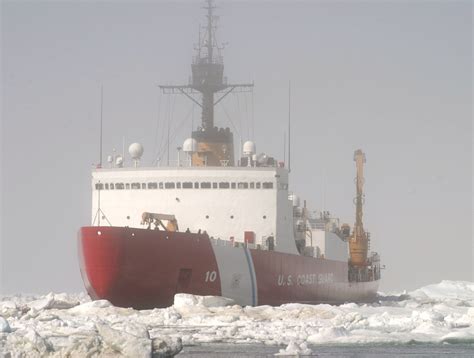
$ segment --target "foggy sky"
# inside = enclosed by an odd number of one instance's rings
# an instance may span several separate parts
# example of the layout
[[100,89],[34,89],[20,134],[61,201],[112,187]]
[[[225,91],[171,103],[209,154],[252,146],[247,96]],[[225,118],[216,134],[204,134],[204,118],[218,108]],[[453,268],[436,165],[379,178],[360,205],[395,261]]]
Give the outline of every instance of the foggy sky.
[[[216,124],[233,129],[236,141],[254,139],[258,150],[283,160],[283,140],[286,129],[288,80],[292,82],[292,170],[289,187],[307,201],[311,210],[326,209],[352,225],[354,221],[355,169],[352,152],[361,147],[367,154],[364,218],[365,226],[372,235],[372,248],[380,253],[387,268],[383,273],[382,290],[410,289],[444,279],[473,280],[472,189],[472,7],[470,1],[440,2],[363,2],[219,1],[219,41],[228,43],[224,51],[225,73],[230,82],[255,82],[254,95],[230,95],[216,110]],[[91,208],[90,169],[98,160],[100,85],[104,86],[104,156],[115,148],[121,152],[123,136],[127,145],[138,140],[146,146],[142,165],[151,165],[165,145],[167,119],[172,123],[173,138],[171,156],[200,120],[200,113],[186,98],[160,96],[157,84],[187,84],[199,23],[205,22],[201,2],[2,2],[2,60],[1,255],[3,292],[83,291],[77,260],[76,235],[80,226],[90,224]]]

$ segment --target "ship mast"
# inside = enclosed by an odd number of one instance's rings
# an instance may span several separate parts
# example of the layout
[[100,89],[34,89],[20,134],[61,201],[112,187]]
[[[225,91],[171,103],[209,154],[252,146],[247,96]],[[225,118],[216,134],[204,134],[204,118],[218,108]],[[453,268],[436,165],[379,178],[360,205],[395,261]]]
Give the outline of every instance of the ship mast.
[[[201,127],[191,135],[197,142],[197,152],[192,155],[192,164],[196,166],[208,165],[213,166],[234,165],[233,136],[229,129],[218,128],[214,126],[214,107],[228,95],[232,92],[247,92],[252,90],[253,84],[229,84],[224,76],[224,66],[221,54],[222,47],[218,47],[216,38],[217,18],[214,14],[215,5],[212,0],[207,0],[204,7],[207,11],[207,22],[203,36],[199,35],[199,40],[191,67],[192,71],[192,77],[189,85],[159,85],[164,94],[182,94],[202,108],[202,122]],[[195,98],[194,94],[201,94],[201,102]],[[221,94],[216,100],[215,94]]]

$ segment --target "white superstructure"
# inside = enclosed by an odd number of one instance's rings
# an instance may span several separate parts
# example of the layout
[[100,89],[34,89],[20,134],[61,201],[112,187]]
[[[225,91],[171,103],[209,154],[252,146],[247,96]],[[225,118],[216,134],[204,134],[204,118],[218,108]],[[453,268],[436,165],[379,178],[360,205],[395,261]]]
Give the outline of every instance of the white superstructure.
[[93,221],[100,206],[102,221],[108,221],[111,225],[120,226],[140,227],[141,216],[143,212],[157,212],[175,215],[181,231],[190,230],[191,232],[206,231],[211,237],[238,242],[244,242],[245,232],[254,232],[255,243],[264,246],[268,245],[267,238],[274,237],[275,250],[290,253],[297,253],[293,233],[292,203],[288,200],[288,169],[273,167],[186,167],[164,168],[126,168],[98,169],[93,172]]

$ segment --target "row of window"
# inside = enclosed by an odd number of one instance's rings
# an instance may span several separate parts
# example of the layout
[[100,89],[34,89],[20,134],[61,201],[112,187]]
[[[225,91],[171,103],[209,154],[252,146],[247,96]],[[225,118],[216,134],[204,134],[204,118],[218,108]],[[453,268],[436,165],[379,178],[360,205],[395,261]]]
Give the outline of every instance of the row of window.
[[258,189],[273,189],[273,182],[218,182],[156,182],[140,183],[136,182],[134,183],[95,183],[95,190],[118,190],[131,189],[135,190],[142,189],[198,189],[205,189]]

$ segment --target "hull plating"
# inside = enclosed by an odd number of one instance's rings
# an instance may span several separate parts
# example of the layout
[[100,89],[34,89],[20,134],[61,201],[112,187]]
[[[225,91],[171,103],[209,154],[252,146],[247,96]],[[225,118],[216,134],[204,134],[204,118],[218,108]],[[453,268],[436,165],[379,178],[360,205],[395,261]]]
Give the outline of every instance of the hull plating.
[[340,303],[350,301],[372,301],[375,297],[379,281],[361,282],[348,282],[348,267],[347,262],[336,261],[241,247],[232,247],[226,242],[221,242],[209,239],[206,235],[117,227],[82,227],[79,232],[78,239],[81,273],[87,290],[93,299],[106,299],[118,306],[140,309],[171,306],[175,293],[189,293],[199,295],[220,295],[232,298],[240,305],[278,305],[291,302],[310,303]]

